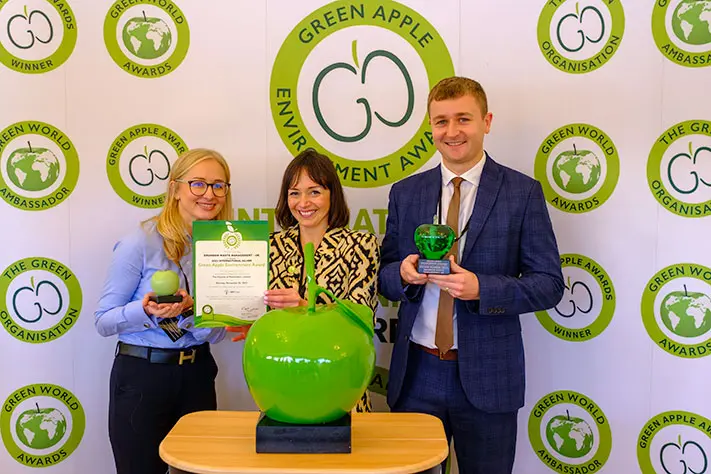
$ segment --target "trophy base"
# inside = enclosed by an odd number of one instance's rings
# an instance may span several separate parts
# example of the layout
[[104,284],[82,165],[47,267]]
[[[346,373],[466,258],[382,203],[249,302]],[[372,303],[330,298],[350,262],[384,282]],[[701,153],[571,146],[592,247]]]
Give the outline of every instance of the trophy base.
[[451,273],[450,268],[450,260],[436,260],[424,259],[420,258],[418,262],[418,273],[425,274],[432,274],[447,275]]
[[256,429],[256,453],[301,453],[316,454],[351,453],[351,417],[349,413],[337,420],[331,422],[318,424],[294,424],[281,422],[271,419],[261,412]]
[[178,303],[183,301],[183,297],[179,295],[165,295],[161,296],[150,296],[148,301],[153,301],[158,304],[171,303]]

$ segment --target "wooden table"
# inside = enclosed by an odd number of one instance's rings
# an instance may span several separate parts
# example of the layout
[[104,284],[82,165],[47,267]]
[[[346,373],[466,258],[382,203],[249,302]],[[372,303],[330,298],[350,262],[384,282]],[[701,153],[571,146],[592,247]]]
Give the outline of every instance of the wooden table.
[[442,422],[434,416],[412,413],[366,413],[352,414],[352,453],[345,454],[257,454],[255,450],[255,434],[259,412],[205,411],[190,414],[181,418],[160,445],[160,456],[169,465],[171,474],[228,474],[315,473],[362,474],[387,473],[392,474],[439,473],[439,466],[449,453]]

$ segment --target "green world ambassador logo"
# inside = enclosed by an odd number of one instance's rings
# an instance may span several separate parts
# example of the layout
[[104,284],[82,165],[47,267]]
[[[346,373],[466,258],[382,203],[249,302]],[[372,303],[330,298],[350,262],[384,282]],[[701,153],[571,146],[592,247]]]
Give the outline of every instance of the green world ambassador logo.
[[77,39],[77,24],[72,10],[67,1],[9,0],[0,0],[0,63],[17,72],[31,74],[46,73],[59,67],[72,55]]
[[642,474],[655,474],[659,473],[674,474],[699,474],[708,472],[711,453],[711,420],[691,412],[681,411],[668,411],[657,415],[648,421],[642,429],[638,438],[637,453],[638,461]]
[[72,392],[60,386],[51,384],[30,384],[11,393],[5,401],[0,416],[0,432],[5,447],[10,455],[18,462],[26,466],[39,468],[57,465],[67,459],[80,444],[85,430],[85,413],[80,402]]
[[682,217],[705,217],[711,215],[711,169],[707,165],[711,160],[711,121],[701,120],[691,120],[679,123],[669,128],[659,137],[650,151],[647,167],[647,175],[650,189],[658,202],[667,210]]
[[170,0],[132,0],[129,7],[125,0],[117,0],[110,8],[104,23],[104,40],[109,53],[117,65],[132,75],[143,78],[152,78],[165,76],[177,68],[187,55],[190,41],[190,33],[186,17],[176,3]]
[[597,472],[604,466],[610,454],[612,442],[611,431],[608,420],[598,405],[587,396],[573,391],[562,390],[545,395],[535,405],[529,417],[528,432],[532,448],[542,462],[555,472],[584,473]]
[[612,281],[607,273],[598,263],[587,257],[576,254],[563,254],[560,258],[565,280],[565,288],[562,300],[552,309],[548,311],[539,311],[535,313],[538,320],[544,328],[554,336],[567,341],[577,342],[590,340],[598,336],[607,328],[614,314],[616,302],[615,290]]
[[[443,78],[454,75],[451,57],[442,37],[427,20],[415,11],[395,1],[376,0],[361,2],[341,0],[329,4],[313,12],[299,22],[289,34],[278,52],[271,75],[270,94],[272,116],[282,141],[293,155],[308,147],[323,150],[332,158],[344,185],[354,187],[376,187],[395,182],[411,174],[427,162],[435,152],[426,112],[426,96],[430,88]],[[329,48],[319,47],[325,42]]]
[[711,65],[711,0],[656,0],[652,16],[652,31],[655,43],[665,57],[676,64],[687,67],[706,67]]
[[77,152],[71,141],[62,131],[47,123],[35,121],[16,122],[0,132],[0,195],[5,202],[19,209],[26,210],[44,210],[55,206],[65,201],[73,191],[77,183],[79,172],[79,162]]
[[77,277],[70,269],[58,261],[41,257],[32,257],[16,261],[6,268],[0,277],[0,325],[13,337],[26,343],[46,343],[57,339],[67,333],[75,324],[80,314],[82,305],[82,291]]
[[536,179],[541,182],[546,199],[551,205],[562,211],[572,213],[583,213],[598,209],[612,194],[619,178],[619,159],[617,149],[609,136],[598,128],[587,124],[578,123],[564,126],[559,128],[545,138],[536,155],[534,169]]
[[106,168],[109,181],[113,189],[124,201],[137,207],[151,209],[163,207],[171,165],[179,155],[188,150],[184,141],[177,133],[166,127],[154,124],[139,124],[125,130],[114,140],[107,156]]
[[549,0],[545,5],[539,17],[537,32],[539,47],[547,61],[557,69],[564,72],[576,74],[587,73],[598,69],[608,62],[618,50],[622,40],[625,24],[624,13],[621,0]]

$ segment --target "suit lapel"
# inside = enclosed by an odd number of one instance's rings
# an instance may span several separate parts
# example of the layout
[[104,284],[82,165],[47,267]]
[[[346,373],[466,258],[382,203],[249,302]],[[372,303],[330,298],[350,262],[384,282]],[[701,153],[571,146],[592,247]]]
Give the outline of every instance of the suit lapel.
[[469,221],[469,228],[467,232],[464,252],[463,250],[461,261],[463,262],[471,251],[496,201],[503,177],[498,164],[487,154],[478,189],[474,206]]

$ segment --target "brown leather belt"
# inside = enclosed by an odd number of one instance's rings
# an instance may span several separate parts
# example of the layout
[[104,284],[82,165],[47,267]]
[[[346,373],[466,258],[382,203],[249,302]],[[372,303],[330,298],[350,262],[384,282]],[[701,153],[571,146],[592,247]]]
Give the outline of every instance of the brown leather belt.
[[458,359],[458,349],[451,349],[444,353],[440,353],[438,349],[434,349],[412,342],[415,347],[427,353],[437,357],[441,360],[453,361]]

